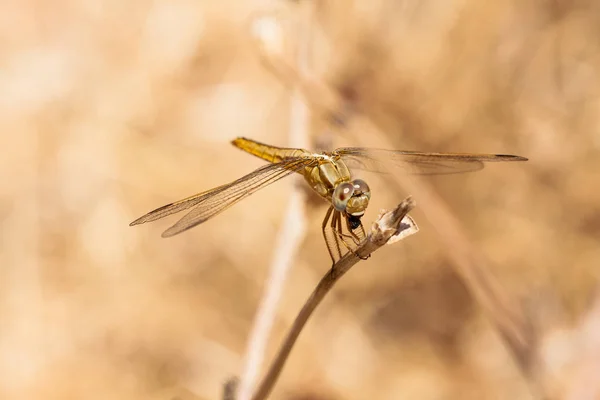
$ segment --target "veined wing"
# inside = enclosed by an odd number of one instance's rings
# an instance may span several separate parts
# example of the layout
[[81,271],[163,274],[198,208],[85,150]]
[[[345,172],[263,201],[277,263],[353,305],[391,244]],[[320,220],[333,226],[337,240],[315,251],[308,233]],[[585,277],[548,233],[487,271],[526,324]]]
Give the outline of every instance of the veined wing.
[[410,151],[350,147],[337,149],[335,153],[339,155],[350,169],[359,169],[372,172],[389,173],[399,168],[410,174],[430,175],[449,174],[476,171],[483,168],[485,162],[496,162],[527,161],[527,158],[513,155],[497,154],[444,153],[437,153]]
[[192,208],[192,210],[161,235],[164,237],[169,237],[180,233],[206,221],[258,190],[271,184],[295,172],[299,172],[304,168],[319,162],[315,159],[306,157],[296,157],[287,159],[277,163],[268,164],[230,183],[164,206],[152,211],[132,222],[130,226],[153,221],[184,210]]

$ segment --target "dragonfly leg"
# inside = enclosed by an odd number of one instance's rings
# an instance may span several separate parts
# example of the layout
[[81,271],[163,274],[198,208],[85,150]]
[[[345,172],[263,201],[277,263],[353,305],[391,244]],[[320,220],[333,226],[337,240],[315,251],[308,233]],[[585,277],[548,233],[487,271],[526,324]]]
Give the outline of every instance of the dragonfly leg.
[[366,233],[363,225],[361,221],[360,226],[360,227],[362,234],[363,238],[366,237]]
[[326,244],[329,253],[334,265],[343,255],[342,250],[344,246],[348,252],[350,252],[362,259],[367,259],[358,255],[351,246],[360,243],[360,238],[348,227],[349,234],[343,232],[342,217],[341,212],[335,211],[333,207],[329,207],[322,224],[322,231]]
[[[355,233],[353,229],[351,228],[350,223],[348,219],[346,219],[346,227],[350,235],[346,235],[346,236],[350,236],[357,246],[366,235],[362,222],[361,222],[359,227],[361,231],[362,237],[361,237]],[[365,257],[363,257],[359,256],[354,252],[355,255],[363,260],[369,259],[370,255]]]
[[[357,246],[360,243],[361,239],[362,238],[358,236],[351,227],[348,219],[346,219],[346,227],[350,235],[349,235]],[[364,239],[364,229],[363,227],[362,232],[363,236],[362,236]],[[360,225],[361,229],[362,227],[362,222]]]
[[331,242],[332,238],[328,236],[327,231],[328,227],[328,223],[331,217],[332,213],[334,209],[332,205],[328,210],[323,221],[322,226],[322,231],[325,242],[329,253],[332,260],[333,264],[335,264],[336,260],[333,249],[337,247],[338,254],[338,258],[342,258],[341,257],[339,246],[336,241],[335,234],[333,240],[335,244]]
[[[334,240],[339,257],[338,259],[343,257],[342,250],[340,244],[340,238],[337,231],[336,227],[337,225],[337,221],[339,220],[340,214],[338,211],[334,211],[331,220],[330,228],[333,235]],[[346,244],[342,239],[342,242],[345,246]]]
[[[362,259],[367,259],[358,255],[352,247],[345,239],[352,239],[354,242],[354,239],[352,235],[345,234],[343,231],[341,217],[341,213],[337,212],[333,217],[332,226],[339,239],[343,244],[349,252]],[[348,230],[352,233],[351,229]],[[359,244],[355,242],[354,244]]]
[[342,219],[340,213],[338,213],[336,221],[336,233],[342,242],[343,242],[347,249],[351,251],[351,250],[345,239],[348,238],[352,239],[353,238],[349,235],[344,233],[343,231],[341,219]]

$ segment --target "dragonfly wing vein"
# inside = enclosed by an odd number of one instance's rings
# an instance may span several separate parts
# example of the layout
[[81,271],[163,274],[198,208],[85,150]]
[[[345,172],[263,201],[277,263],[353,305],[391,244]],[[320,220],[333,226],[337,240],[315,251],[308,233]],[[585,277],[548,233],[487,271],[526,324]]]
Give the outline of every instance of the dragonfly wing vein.
[[399,168],[410,174],[427,175],[437,175],[470,172],[479,170],[484,167],[484,162],[525,161],[523,157],[508,155],[486,154],[450,153],[434,153],[394,150],[363,148],[342,148],[335,151],[350,168],[382,173],[391,173]]
[[278,163],[269,164],[227,185],[222,186],[218,188],[213,192],[208,192],[202,195],[202,199],[196,203],[192,210],[162,234],[163,237],[169,237],[178,234],[202,223],[213,217],[255,192],[295,172],[299,172],[306,167],[316,163],[316,160],[309,158],[291,158]]

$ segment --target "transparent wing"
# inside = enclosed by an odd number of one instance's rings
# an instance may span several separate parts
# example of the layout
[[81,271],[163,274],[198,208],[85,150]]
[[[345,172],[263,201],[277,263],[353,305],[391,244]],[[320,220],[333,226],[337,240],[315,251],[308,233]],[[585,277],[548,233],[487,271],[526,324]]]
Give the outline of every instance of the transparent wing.
[[295,172],[299,172],[306,167],[317,163],[317,159],[296,157],[277,163],[268,164],[235,181],[164,206],[152,211],[132,222],[129,226],[150,222],[187,209],[194,208],[176,223],[162,234],[163,237],[169,237],[180,233],[206,221],[258,190],[271,184]]
[[444,153],[435,153],[411,151],[377,149],[350,147],[337,149],[335,153],[339,155],[349,168],[382,173],[389,173],[399,168],[410,174],[430,175],[451,174],[475,171],[482,169],[485,162],[527,161],[527,158],[513,155],[495,154]]

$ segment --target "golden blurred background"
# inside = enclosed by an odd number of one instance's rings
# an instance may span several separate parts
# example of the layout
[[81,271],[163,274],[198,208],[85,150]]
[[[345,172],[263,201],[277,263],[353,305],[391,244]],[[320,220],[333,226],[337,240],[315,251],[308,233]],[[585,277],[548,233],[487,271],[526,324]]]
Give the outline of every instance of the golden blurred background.
[[[224,382],[242,372],[248,339],[263,291],[293,180],[268,187],[200,227],[168,240],[159,236],[176,218],[131,228],[129,222],[156,207],[230,181],[262,165],[261,161],[233,148],[228,142],[240,135],[283,147],[289,144],[291,90],[259,56],[251,24],[261,15],[275,15],[292,26],[307,14],[311,20],[310,74],[350,101],[355,114],[370,120],[395,148],[428,151],[507,153],[529,157],[528,163],[490,165],[481,172],[424,179],[440,194],[472,244],[486,259],[484,272],[493,275],[504,293],[525,317],[536,366],[525,372],[494,323],[453,264],[451,251],[435,236],[436,227],[419,205],[413,214],[422,231],[404,241],[380,250],[345,276],[313,316],[292,353],[271,398],[280,399],[533,399],[538,389],[553,398],[600,399],[597,372],[600,368],[600,242],[600,101],[600,3],[591,1],[482,1],[224,0],[53,1],[27,0],[1,3],[0,129],[2,133],[0,212],[2,235],[0,254],[0,399],[220,399]],[[320,226],[326,207],[309,196],[306,205],[306,234],[287,279],[265,358],[268,363],[303,302],[330,265]],[[311,108],[310,148],[360,144]],[[407,193],[393,189],[385,176],[368,175],[374,201],[364,219],[368,226],[381,208],[393,208]],[[294,38],[275,36],[286,49]],[[360,145],[371,142],[371,133],[363,131]]]

